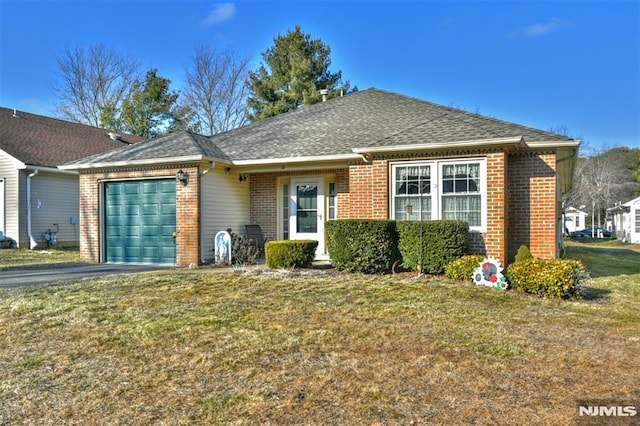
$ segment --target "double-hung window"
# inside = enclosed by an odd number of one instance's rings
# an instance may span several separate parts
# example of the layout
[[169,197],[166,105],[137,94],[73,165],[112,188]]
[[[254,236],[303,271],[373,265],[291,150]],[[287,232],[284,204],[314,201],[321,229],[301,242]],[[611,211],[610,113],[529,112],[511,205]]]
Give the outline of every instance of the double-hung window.
[[432,171],[432,164],[414,164],[402,165],[398,164],[393,166],[394,172],[394,210],[396,220],[427,220],[431,219],[432,211],[431,193],[432,183],[431,177]]
[[472,230],[484,231],[486,226],[486,170],[484,159],[454,161],[450,160],[423,162],[418,163],[410,162],[392,164],[392,195],[391,199],[393,216],[394,220],[423,220],[456,219],[466,221]]

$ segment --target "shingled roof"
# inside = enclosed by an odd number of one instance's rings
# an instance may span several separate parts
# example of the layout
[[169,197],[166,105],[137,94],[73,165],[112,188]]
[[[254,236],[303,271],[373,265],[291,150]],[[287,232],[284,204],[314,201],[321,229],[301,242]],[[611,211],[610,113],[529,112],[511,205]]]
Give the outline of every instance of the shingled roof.
[[6,108],[0,106],[0,149],[26,165],[55,168],[59,165],[96,154],[117,149],[130,144],[144,140],[144,138],[136,136],[119,133],[121,140],[115,140],[110,137],[107,130],[90,126],[42,116]]
[[[201,157],[214,158],[237,164],[275,160],[330,156],[353,155],[354,150],[372,149],[391,146],[432,145],[452,144],[452,148],[464,141],[496,140],[502,138],[521,138],[527,142],[561,143],[573,140],[564,136],[428,102],[411,97],[372,88],[319,103],[207,138],[181,131],[156,140],[146,141],[140,146],[126,148],[122,150],[77,161],[73,165],[83,168],[99,164],[119,163],[129,159],[139,161],[164,160],[196,153],[192,149],[198,150]],[[185,146],[184,142],[190,138],[199,142]]]
[[114,151],[96,154],[67,164],[63,168],[76,164],[90,164],[98,166],[103,164],[116,165],[125,165],[133,163],[167,162],[203,160],[221,161],[232,164],[227,155],[216,146],[210,138],[185,131],[180,131],[165,136],[128,146]]

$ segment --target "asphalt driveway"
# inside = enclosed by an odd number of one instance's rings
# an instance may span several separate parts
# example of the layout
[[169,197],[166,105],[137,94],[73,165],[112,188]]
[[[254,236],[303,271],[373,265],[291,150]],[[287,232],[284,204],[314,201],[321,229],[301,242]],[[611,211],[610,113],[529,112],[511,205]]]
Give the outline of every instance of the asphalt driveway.
[[10,289],[25,288],[44,285],[54,284],[61,281],[68,280],[76,280],[89,277],[94,277],[114,274],[142,272],[172,268],[174,266],[156,265],[114,264],[102,263],[98,264],[76,263],[71,264],[66,264],[50,265],[38,267],[32,267],[20,269],[13,269],[0,271],[0,289]]

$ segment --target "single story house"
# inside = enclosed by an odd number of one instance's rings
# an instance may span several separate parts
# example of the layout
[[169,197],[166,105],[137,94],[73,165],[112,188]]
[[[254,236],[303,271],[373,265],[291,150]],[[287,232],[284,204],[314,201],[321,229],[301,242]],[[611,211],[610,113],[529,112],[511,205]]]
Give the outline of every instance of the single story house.
[[80,172],[80,227],[82,260],[89,262],[151,262],[187,265],[212,260],[215,233],[230,228],[239,232],[244,224],[259,224],[268,239],[318,239],[317,257],[326,256],[324,224],[333,219],[361,218],[407,220],[463,219],[470,224],[472,251],[497,257],[504,263],[512,261],[520,245],[527,245],[535,257],[554,258],[560,253],[562,241],[562,195],[570,190],[579,142],[564,136],[373,88],[308,106],[239,128],[209,137],[183,131],[62,165],[61,169]]
[[585,229],[586,229],[587,225],[586,221],[589,214],[579,209],[573,207],[569,207],[565,209],[564,215],[564,219],[565,233],[568,234]]
[[612,225],[616,238],[624,242],[636,244],[640,244],[640,197],[616,206],[607,210],[608,214],[612,217]]
[[79,179],[76,171],[58,169],[57,165],[99,153],[109,151],[141,141],[141,137],[111,133],[103,129],[0,107],[0,238],[2,245],[23,248],[46,247],[52,237],[61,245],[79,245]]

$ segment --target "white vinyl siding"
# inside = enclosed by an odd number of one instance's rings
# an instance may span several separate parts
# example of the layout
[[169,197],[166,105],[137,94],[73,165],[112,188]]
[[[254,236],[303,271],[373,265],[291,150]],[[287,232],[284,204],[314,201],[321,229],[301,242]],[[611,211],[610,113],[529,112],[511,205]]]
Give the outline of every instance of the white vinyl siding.
[[20,242],[19,225],[20,218],[18,204],[18,184],[19,174],[16,168],[16,161],[1,150],[0,151],[0,175],[4,180],[4,218],[3,229],[5,237],[8,237],[19,243]]
[[391,206],[392,218],[396,220],[429,220],[450,219],[465,220],[469,225],[471,230],[484,232],[486,228],[486,161],[481,158],[464,160],[449,160],[418,162],[405,162],[392,164],[391,169],[392,176],[391,189]]
[[0,177],[0,240],[5,237],[5,182],[4,178]]
[[[57,237],[58,243],[79,244],[80,223],[72,224],[70,219],[79,217],[79,179],[77,175],[63,174],[41,171],[31,179],[31,206],[32,234],[39,247],[47,247],[47,242],[42,234],[49,230],[54,231],[58,230]],[[26,170],[27,176],[33,172]],[[26,209],[25,211],[25,229],[26,225]],[[23,195],[26,201],[26,190]],[[28,241],[24,246],[28,248]]]
[[236,233],[244,235],[245,231],[244,226],[250,223],[250,196],[249,192],[250,180],[240,182],[238,173],[227,173],[224,167],[216,167],[202,177],[201,236],[201,253],[200,257],[202,261],[213,261],[214,236],[218,231],[226,231],[229,227]]

